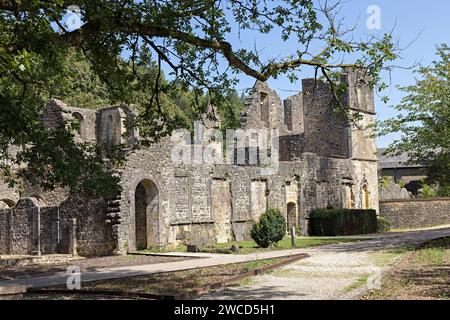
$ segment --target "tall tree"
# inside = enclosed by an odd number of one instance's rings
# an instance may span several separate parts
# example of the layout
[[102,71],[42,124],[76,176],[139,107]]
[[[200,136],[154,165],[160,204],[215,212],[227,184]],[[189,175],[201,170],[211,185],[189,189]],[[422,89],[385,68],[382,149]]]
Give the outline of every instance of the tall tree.
[[450,195],[450,47],[446,44],[442,44],[437,47],[437,60],[432,62],[430,66],[422,66],[415,70],[416,77],[414,85],[399,87],[406,94],[399,104],[393,107],[398,111],[398,115],[394,118],[383,121],[380,125],[380,135],[398,132],[402,134],[400,139],[395,140],[385,152],[394,155],[406,152],[410,155],[410,163],[426,163],[428,167],[428,181],[439,184],[439,192],[443,195]]
[[[36,182],[51,188],[57,184],[63,184],[77,192],[85,192],[97,195],[110,188],[91,182],[108,180],[91,164],[101,167],[100,156],[92,157],[93,148],[73,142],[60,131],[44,132],[38,120],[46,100],[67,89],[67,58],[73,48],[80,51],[90,61],[96,76],[96,88],[104,92],[106,86],[108,99],[131,104],[136,97],[136,88],[142,89],[138,121],[143,133],[153,139],[169,133],[183,121],[180,114],[167,106],[175,99],[167,99],[179,90],[190,92],[191,97],[182,98],[194,115],[206,110],[207,103],[226,109],[230,107],[226,100],[237,81],[237,74],[242,73],[262,82],[285,73],[293,80],[304,67],[313,68],[330,82],[336,101],[340,103],[339,88],[328,75],[334,70],[343,67],[366,68],[374,83],[380,81],[379,73],[388,61],[396,59],[396,48],[389,33],[380,38],[372,37],[359,41],[353,41],[351,36],[352,28],[344,30],[342,21],[337,16],[339,1],[330,5],[327,0],[322,7],[311,0],[282,0],[278,1],[240,0],[223,1],[215,0],[187,0],[181,1],[159,0],[36,0],[30,1],[0,0],[0,158],[10,160],[2,163],[4,173],[10,173],[11,163],[24,168],[33,168],[34,172],[24,169],[22,176],[34,175]],[[285,57],[262,60],[256,49],[236,48],[227,40],[243,30],[252,30],[262,34],[277,33],[283,41],[295,40],[299,48]],[[177,80],[168,82],[162,78],[161,64],[171,71],[170,76]],[[150,56],[156,61],[155,68],[143,70],[138,67],[151,65]],[[7,151],[12,144],[19,152],[13,157]],[[319,23],[321,16],[326,24]],[[82,174],[83,169],[91,174]],[[71,157],[75,153],[82,156]]]

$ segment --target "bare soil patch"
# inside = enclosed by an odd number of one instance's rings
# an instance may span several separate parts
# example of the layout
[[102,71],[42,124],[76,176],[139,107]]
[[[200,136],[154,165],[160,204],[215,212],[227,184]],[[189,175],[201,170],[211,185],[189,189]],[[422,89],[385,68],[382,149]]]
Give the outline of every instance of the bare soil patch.
[[[93,291],[92,295],[86,294],[62,294],[54,293],[50,294],[32,293],[26,295],[26,299],[60,299],[64,300],[69,299],[91,299],[99,296],[93,293],[100,291],[122,292],[163,295],[171,295],[188,294],[193,292],[198,288],[225,281],[230,278],[242,274],[273,264],[282,262],[290,258],[276,258],[271,259],[252,261],[197,269],[156,274],[90,282],[82,284],[81,290],[86,291]],[[51,289],[66,289],[62,287],[48,288]]]
[[162,256],[129,255],[125,256],[108,256],[82,259],[56,263],[34,264],[22,266],[0,266],[0,280],[6,280],[18,278],[34,276],[42,274],[48,274],[60,272],[66,272],[68,266],[79,266],[81,272],[92,271],[101,268],[142,265],[180,261],[192,258],[184,257]]

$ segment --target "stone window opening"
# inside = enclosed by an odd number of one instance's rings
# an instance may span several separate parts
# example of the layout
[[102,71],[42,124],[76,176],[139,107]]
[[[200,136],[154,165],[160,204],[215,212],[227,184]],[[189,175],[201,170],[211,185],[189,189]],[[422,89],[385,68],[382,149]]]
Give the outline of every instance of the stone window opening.
[[344,202],[344,208],[348,208],[351,209],[355,208],[355,196],[353,190],[353,188],[351,184],[344,184],[343,194]]
[[75,112],[71,114],[76,124],[76,131],[81,138],[84,138],[84,132],[85,122],[84,118],[82,114],[78,112]]
[[261,108],[260,112],[261,116],[261,119],[260,119],[264,126],[267,127],[269,126],[269,101],[268,94],[264,92],[260,92],[260,104]]
[[289,202],[288,204],[287,202],[287,226],[288,232],[291,236],[292,234],[292,228],[294,228],[294,237],[295,235],[295,229],[296,229],[298,225],[297,220],[297,204],[293,202]]

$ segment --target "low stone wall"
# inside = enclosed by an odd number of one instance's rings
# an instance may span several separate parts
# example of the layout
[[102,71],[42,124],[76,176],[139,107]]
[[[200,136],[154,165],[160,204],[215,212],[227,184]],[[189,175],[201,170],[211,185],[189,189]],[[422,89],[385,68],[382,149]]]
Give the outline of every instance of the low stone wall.
[[380,216],[384,217],[390,221],[392,228],[416,228],[436,226],[446,224],[450,224],[450,198],[415,198],[411,199],[404,199],[380,201]]
[[105,223],[106,202],[102,199],[89,201],[71,198],[62,203],[60,207],[52,207],[42,206],[36,198],[21,198],[15,207],[8,209],[0,209],[0,254],[15,254],[22,255],[59,253],[76,254],[84,256],[98,256],[111,254],[114,248],[111,226]]

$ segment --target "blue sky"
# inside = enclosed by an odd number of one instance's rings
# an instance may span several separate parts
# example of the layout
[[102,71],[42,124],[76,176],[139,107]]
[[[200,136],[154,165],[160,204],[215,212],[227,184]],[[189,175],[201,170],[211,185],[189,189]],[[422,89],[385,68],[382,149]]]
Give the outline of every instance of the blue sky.
[[[343,5],[340,15],[350,27],[357,21],[357,27],[354,34],[357,38],[365,38],[369,34],[374,34],[373,30],[367,29],[366,22],[368,17],[367,8],[371,5],[377,5],[381,10],[381,30],[375,30],[375,34],[383,34],[389,32],[395,27],[393,34],[394,38],[400,40],[400,47],[409,47],[402,52],[402,59],[394,64],[408,67],[416,63],[429,64],[435,57],[435,45],[446,42],[450,44],[450,0],[347,0]],[[275,32],[268,35],[248,34],[242,33],[240,39],[237,37],[229,39],[235,48],[252,48],[256,43],[258,50],[262,50],[263,57],[284,57],[297,49],[296,43],[292,41],[284,43],[279,37],[279,33]],[[402,97],[402,93],[394,86],[411,84],[413,80],[412,70],[395,69],[391,74],[392,84],[383,94],[389,96],[390,100],[386,105],[377,96],[375,102],[378,116],[380,120],[396,116],[395,110],[388,106],[398,103]],[[292,83],[285,77],[269,80],[270,86],[277,91],[280,96],[284,98],[301,90],[300,81]],[[245,89],[253,85],[255,79],[242,75],[237,89]],[[377,143],[379,147],[387,146],[397,135],[378,138]],[[313,69],[304,69],[298,75],[300,79],[313,76]],[[389,74],[383,74],[384,79],[389,80]]]
[[[394,63],[400,66],[409,67],[419,63],[426,65],[430,64],[435,58],[435,46],[442,43],[450,44],[450,1],[446,0],[343,0],[343,4],[338,17],[344,18],[344,24],[353,27],[357,23],[353,33],[354,39],[364,39],[373,34],[380,36],[393,30],[393,38],[399,41],[401,47],[406,48],[401,54],[401,59]],[[301,49],[295,41],[291,40],[283,42],[280,37],[280,33],[276,31],[263,35],[257,32],[248,31],[237,33],[233,27],[233,33],[227,36],[226,40],[231,42],[235,51],[242,48],[252,49],[256,46],[263,60],[273,58],[283,58]],[[395,86],[412,84],[414,80],[412,70],[396,68],[390,75],[386,73],[382,74],[383,78],[392,85],[374,99],[378,120],[395,117],[396,111],[389,106],[399,103],[403,94]],[[269,85],[276,90],[282,99],[301,91],[301,79],[315,76],[312,68],[304,68],[298,74],[299,81],[292,84],[286,76],[281,76],[277,79],[269,79]],[[369,16],[367,12],[368,7],[374,5],[379,6],[381,14],[381,30],[368,30],[367,25],[367,20]],[[253,86],[255,79],[241,73],[239,77],[239,83],[236,89],[241,92]],[[384,147],[400,135],[395,134],[378,138],[377,143],[379,147]],[[390,100],[387,104],[383,103],[379,97],[384,95],[388,96]],[[167,75],[171,71],[163,65]],[[312,48],[316,52],[321,48],[317,46]],[[322,4],[326,0],[320,0]]]

